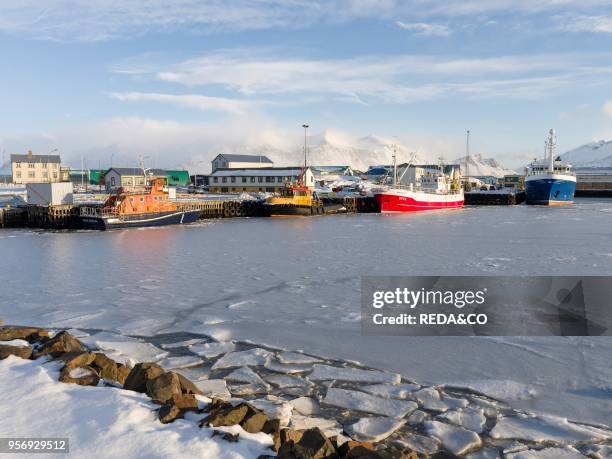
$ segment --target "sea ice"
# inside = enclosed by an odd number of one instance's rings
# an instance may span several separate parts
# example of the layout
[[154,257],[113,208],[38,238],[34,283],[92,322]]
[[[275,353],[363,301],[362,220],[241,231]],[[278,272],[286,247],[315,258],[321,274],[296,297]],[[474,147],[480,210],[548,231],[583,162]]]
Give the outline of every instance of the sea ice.
[[263,411],[270,419],[274,420],[278,419],[282,428],[287,426],[292,415],[292,405],[284,400],[267,397],[265,398],[249,401],[250,404]]
[[238,397],[253,395],[266,394],[271,388],[266,384],[242,384],[240,385],[230,385],[230,392],[235,396],[240,396]]
[[380,396],[386,398],[406,399],[413,392],[420,388],[420,385],[405,383],[403,384],[394,385],[384,384],[378,384],[361,387],[360,389],[371,394]]
[[490,433],[491,437],[497,439],[518,439],[539,442],[543,442],[547,441],[565,444],[580,441],[612,439],[612,432],[597,428],[573,423],[564,418],[553,416],[535,416],[519,415],[511,417],[504,417],[500,419]]
[[415,434],[403,438],[395,442],[404,448],[408,448],[422,454],[427,455],[433,454],[439,450],[441,445],[440,441],[433,437],[429,437],[421,435]]
[[443,412],[449,409],[463,407],[468,405],[467,400],[445,396],[444,398],[441,397],[439,391],[434,388],[425,388],[411,394],[417,399],[424,409],[434,411]]
[[348,390],[336,388],[329,388],[323,402],[328,405],[391,417],[400,418],[413,411],[418,407],[416,403],[411,401],[403,401],[386,399],[378,397],[358,391]]
[[408,424],[411,425],[417,425],[422,423],[427,417],[427,413],[424,412],[420,410],[415,410],[408,418]]
[[308,416],[318,414],[320,413],[320,407],[318,402],[316,399],[309,397],[300,397],[290,401],[294,411],[302,415]]
[[204,339],[202,338],[192,338],[194,339],[190,339],[172,343],[162,344],[161,347],[165,349],[172,349],[191,346],[200,343],[204,341]]
[[557,448],[552,447],[539,450],[527,450],[505,456],[508,459],[585,459],[585,456],[581,454],[573,448],[565,447],[567,448]]
[[213,358],[223,354],[233,352],[235,348],[235,344],[232,342],[212,342],[208,343],[194,344],[188,347],[189,351],[197,355],[208,358]]
[[301,387],[306,387],[312,384],[309,381],[299,377],[289,375],[275,374],[273,375],[265,376],[266,381],[280,388]]
[[357,422],[344,427],[344,432],[355,440],[360,441],[380,442],[389,436],[405,424],[405,421],[402,421],[386,417],[368,417],[366,418],[362,418]]
[[232,397],[227,387],[225,379],[205,379],[203,380],[197,380],[192,382],[202,391],[205,396],[211,397],[217,397],[226,400]]
[[248,367],[242,367],[233,371],[228,375],[225,378],[227,381],[234,382],[250,384],[256,384],[265,385],[264,380],[256,373]]
[[346,381],[368,383],[381,383],[398,384],[401,379],[400,375],[395,373],[389,373],[373,370],[366,370],[354,368],[336,367],[327,365],[315,364],[313,367],[313,372],[309,375],[309,379],[313,381],[339,380]]
[[160,361],[159,365],[167,369],[174,369],[187,368],[197,366],[202,364],[203,360],[194,356],[174,356],[172,357],[167,357]]
[[463,410],[458,410],[448,411],[438,416],[439,419],[443,419],[453,424],[461,426],[467,429],[481,434],[487,418],[484,415],[484,410],[480,409],[465,409]]
[[342,433],[342,427],[336,420],[314,417],[303,416],[295,413],[291,418],[289,425],[290,429],[299,430],[308,429],[318,427],[328,438]]
[[265,368],[271,371],[279,373],[288,374],[293,374],[306,372],[312,370],[312,364],[287,364],[281,363],[273,359],[272,359],[265,363]]
[[454,454],[459,455],[463,455],[473,449],[482,445],[479,435],[474,432],[463,429],[463,428],[454,426],[437,421],[425,421],[425,427],[428,434],[439,439],[445,448]]
[[284,351],[278,354],[277,357],[280,363],[287,364],[311,364],[321,362],[321,359],[303,354],[294,352]]
[[244,351],[230,352],[222,357],[212,366],[212,370],[241,367],[246,366],[263,366],[268,360],[271,354],[269,351],[261,348],[255,348]]
[[465,459],[501,459],[502,456],[498,448],[489,447],[491,448],[485,448],[474,452],[467,455]]
[[125,340],[112,340],[114,341],[96,339],[94,334],[93,339],[94,346],[106,352],[112,358],[119,361],[132,363],[145,362],[158,362],[167,356],[169,353],[149,343],[123,338]]

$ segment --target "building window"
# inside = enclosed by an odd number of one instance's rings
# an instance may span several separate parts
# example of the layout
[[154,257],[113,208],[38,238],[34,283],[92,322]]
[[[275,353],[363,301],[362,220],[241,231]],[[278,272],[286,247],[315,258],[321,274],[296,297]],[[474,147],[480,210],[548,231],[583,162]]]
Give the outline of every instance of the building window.
[[48,179],[49,177],[49,176],[48,172],[43,172],[43,177],[44,179]]
[[283,178],[284,177],[280,176],[278,177],[277,178],[277,182],[279,183],[283,183]]
[[227,183],[227,177],[222,177],[222,181],[223,183]]
[[44,168],[48,168],[48,163],[42,163],[42,167]]
[[33,163],[28,163],[28,168],[34,168],[35,166],[35,164]]
[[[258,177],[258,182],[261,183],[263,182],[263,177],[259,176],[261,177]],[[260,190],[261,192],[261,189]]]
[[21,171],[17,171],[16,173],[16,177],[19,178],[21,178]]
[[251,177],[250,180],[251,183],[255,183],[255,177]]
[[242,177],[242,183],[246,183],[247,181],[247,177]]
[[221,192],[228,192],[228,188],[226,187],[221,187]]
[[16,162],[16,164],[15,162],[16,168],[21,168],[21,164],[20,162]]
[[144,197],[140,197],[139,200],[142,204],[144,201]]
[[213,181],[214,183],[218,183],[218,177],[213,177]]
[[275,191],[274,187],[266,187],[266,192],[273,192]]
[[33,171],[29,171],[28,174],[28,178],[35,178],[35,172]]
[[236,183],[236,177],[232,176],[231,179],[231,183]]

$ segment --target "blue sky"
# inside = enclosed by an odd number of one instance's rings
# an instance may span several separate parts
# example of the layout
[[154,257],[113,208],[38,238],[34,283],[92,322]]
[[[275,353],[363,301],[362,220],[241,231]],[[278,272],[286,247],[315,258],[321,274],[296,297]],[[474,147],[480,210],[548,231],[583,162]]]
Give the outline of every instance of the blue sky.
[[474,150],[515,167],[540,153],[548,127],[557,127],[561,151],[601,138],[612,138],[612,1],[585,0],[477,1],[419,0],[313,0],[149,1],[24,0],[0,3],[0,101],[0,148],[6,155],[31,148],[40,153],[59,147],[66,162],[77,166],[83,155],[91,166],[110,162],[131,163],[139,153],[147,155],[160,166],[188,163],[193,157],[207,159],[222,150],[249,150],[266,147],[281,150],[298,149],[303,121],[309,122],[316,137],[330,132],[354,139],[369,135],[398,139],[407,148],[450,159],[463,155],[465,129],[471,129]]

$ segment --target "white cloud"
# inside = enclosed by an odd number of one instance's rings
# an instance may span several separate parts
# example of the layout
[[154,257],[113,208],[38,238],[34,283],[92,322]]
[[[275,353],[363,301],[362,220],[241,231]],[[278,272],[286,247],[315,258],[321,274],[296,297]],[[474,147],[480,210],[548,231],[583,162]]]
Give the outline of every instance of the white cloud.
[[[492,97],[537,99],[579,83],[584,86],[599,83],[607,83],[612,72],[611,56],[604,54],[556,54],[524,55],[478,58],[459,58],[444,56],[410,55],[375,55],[342,59],[282,58],[257,49],[221,50],[174,64],[163,64],[143,72],[143,75],[186,86],[210,89],[222,87],[241,96],[257,96],[272,100],[278,96],[292,94],[293,98],[283,100],[296,103],[313,96],[333,97],[337,100],[365,104],[378,102],[391,103],[410,103],[446,97],[488,98]],[[114,70],[121,73],[136,74],[143,64],[139,59],[133,68],[125,62]],[[198,99],[183,103],[199,104]]]
[[137,36],[150,32],[169,32],[208,33],[229,30],[259,30],[275,28],[286,29],[324,23],[343,23],[359,19],[401,21],[406,24],[430,23],[432,18],[458,18],[469,22],[475,15],[516,12],[521,14],[562,13],[582,14],[594,16],[610,4],[607,0],[431,0],[425,2],[421,0],[273,0],[234,0],[230,2],[223,0],[184,0],[178,1],[156,0],[20,0],[0,2],[0,31],[29,37],[65,41],[96,41]]
[[559,19],[559,27],[566,31],[575,32],[606,33],[612,33],[612,16],[592,16],[581,15],[573,17],[563,16]]
[[193,108],[203,111],[220,111],[238,115],[245,114],[254,109],[263,102],[216,97],[192,94],[179,95],[156,93],[130,92],[124,93],[111,93],[112,98],[122,101],[149,102],[157,102],[168,103]]
[[440,24],[424,23],[407,23],[400,21],[396,21],[396,25],[401,28],[407,30],[414,31],[417,35],[430,36],[449,36],[452,32],[448,26]]
[[602,108],[602,111],[604,115],[610,118],[612,118],[612,100],[610,100],[605,102]]

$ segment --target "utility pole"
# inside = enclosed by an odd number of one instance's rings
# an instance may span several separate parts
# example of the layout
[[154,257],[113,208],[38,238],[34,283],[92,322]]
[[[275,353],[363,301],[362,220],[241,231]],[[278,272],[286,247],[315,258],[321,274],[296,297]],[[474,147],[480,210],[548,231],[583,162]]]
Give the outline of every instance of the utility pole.
[[467,190],[465,191],[470,191],[471,188],[469,178],[469,174],[470,152],[470,130],[467,130],[466,143],[466,178]]
[[306,123],[301,126],[304,128],[304,164],[303,181],[303,185],[306,186],[306,180],[307,160],[307,130],[310,126]]

